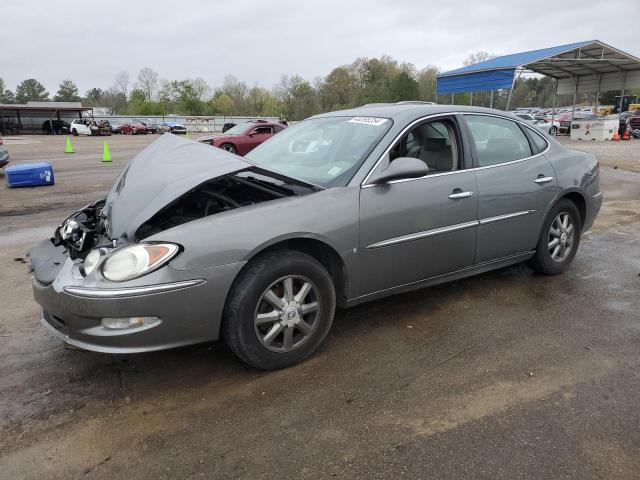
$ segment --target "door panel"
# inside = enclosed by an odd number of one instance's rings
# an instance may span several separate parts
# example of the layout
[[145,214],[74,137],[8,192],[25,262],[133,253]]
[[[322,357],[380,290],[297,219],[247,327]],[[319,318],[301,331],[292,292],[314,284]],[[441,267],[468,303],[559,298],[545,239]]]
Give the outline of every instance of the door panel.
[[419,179],[363,188],[360,195],[360,265],[361,285],[366,285],[357,295],[367,294],[450,272],[472,265],[474,261],[476,245],[478,198],[476,171],[469,170],[423,177]]
[[548,207],[557,194],[557,184],[552,166],[542,154],[534,157],[513,163],[478,169],[477,173],[480,196],[478,218],[479,216],[477,263],[533,250],[537,242],[540,228]]

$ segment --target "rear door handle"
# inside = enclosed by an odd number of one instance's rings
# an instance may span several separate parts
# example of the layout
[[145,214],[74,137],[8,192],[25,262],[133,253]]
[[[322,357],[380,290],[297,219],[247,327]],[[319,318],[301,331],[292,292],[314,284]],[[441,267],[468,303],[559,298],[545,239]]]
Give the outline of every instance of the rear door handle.
[[535,183],[540,184],[544,184],[550,182],[555,178],[553,177],[544,177],[540,176],[534,180]]
[[464,192],[458,191],[457,193],[454,189],[454,193],[451,193],[449,196],[450,199],[456,199],[467,198],[472,196],[473,192],[469,191]]

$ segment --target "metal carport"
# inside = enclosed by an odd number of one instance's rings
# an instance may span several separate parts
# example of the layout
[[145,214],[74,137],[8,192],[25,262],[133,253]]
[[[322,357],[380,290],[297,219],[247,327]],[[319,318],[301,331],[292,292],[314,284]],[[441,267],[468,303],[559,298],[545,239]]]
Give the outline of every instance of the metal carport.
[[596,92],[596,104],[601,91],[620,90],[623,98],[625,89],[640,88],[640,59],[621,51],[598,40],[593,40],[503,56],[439,74],[436,80],[436,91],[438,95],[503,89],[510,88],[506,107],[508,111],[515,81],[524,72],[531,72],[548,76],[554,80],[554,109],[556,94],[574,94],[574,107],[577,93]]
[[0,104],[0,133],[4,134],[37,133],[41,131],[42,120],[61,120],[61,117],[68,118],[82,118],[83,112],[92,112],[93,107],[83,107],[80,102],[38,102],[32,101],[25,104]]

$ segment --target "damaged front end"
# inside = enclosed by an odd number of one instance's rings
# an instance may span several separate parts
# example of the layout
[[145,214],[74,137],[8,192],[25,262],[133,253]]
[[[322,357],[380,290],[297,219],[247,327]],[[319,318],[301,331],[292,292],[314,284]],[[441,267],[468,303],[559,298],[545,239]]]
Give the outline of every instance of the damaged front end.
[[107,273],[106,265],[117,265],[116,257],[122,261],[144,264],[144,275],[161,265],[155,261],[162,258],[162,266],[182,251],[182,246],[169,244],[161,248],[146,239],[158,233],[202,218],[232,210],[292,196],[313,193],[321,188],[279,174],[261,169],[234,155],[205,145],[180,139],[172,135],[166,135],[157,140],[134,158],[117,178],[107,196],[77,211],[58,226],[52,239],[43,242],[30,252],[34,276],[42,284],[52,283],[55,274],[69,258],[80,278],[101,282],[120,282],[134,278],[129,274]]
[[54,246],[63,246],[67,248],[69,255],[72,259],[81,258],[96,245],[98,239],[103,236],[105,232],[104,223],[104,218],[100,216],[106,200],[102,199],[91,204],[76,212],[69,217],[60,225],[56,229],[54,233],[53,242]]

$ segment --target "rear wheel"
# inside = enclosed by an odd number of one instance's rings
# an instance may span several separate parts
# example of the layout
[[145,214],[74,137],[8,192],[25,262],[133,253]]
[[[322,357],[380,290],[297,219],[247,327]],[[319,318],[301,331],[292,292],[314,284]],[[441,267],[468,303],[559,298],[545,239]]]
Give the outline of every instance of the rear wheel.
[[229,143],[225,143],[220,146],[220,148],[234,154],[237,154],[237,150],[235,146],[234,145]]
[[580,242],[581,224],[580,215],[576,206],[573,202],[567,199],[561,199],[550,211],[544,223],[534,257],[528,261],[528,265],[536,272],[551,275],[562,273],[568,268],[576,253]]
[[74,136],[78,136],[79,135],[77,129],[74,128],[72,131],[72,135]]
[[225,308],[223,324],[223,337],[233,352],[246,363],[258,369],[269,370],[284,368],[300,362],[315,352],[329,332],[335,310],[335,290],[330,276],[325,268],[312,257],[301,252],[289,250],[279,250],[264,254],[254,260],[235,282]]
[[553,136],[555,136],[557,134],[557,130],[558,130],[556,126],[552,126],[549,130],[549,134]]

